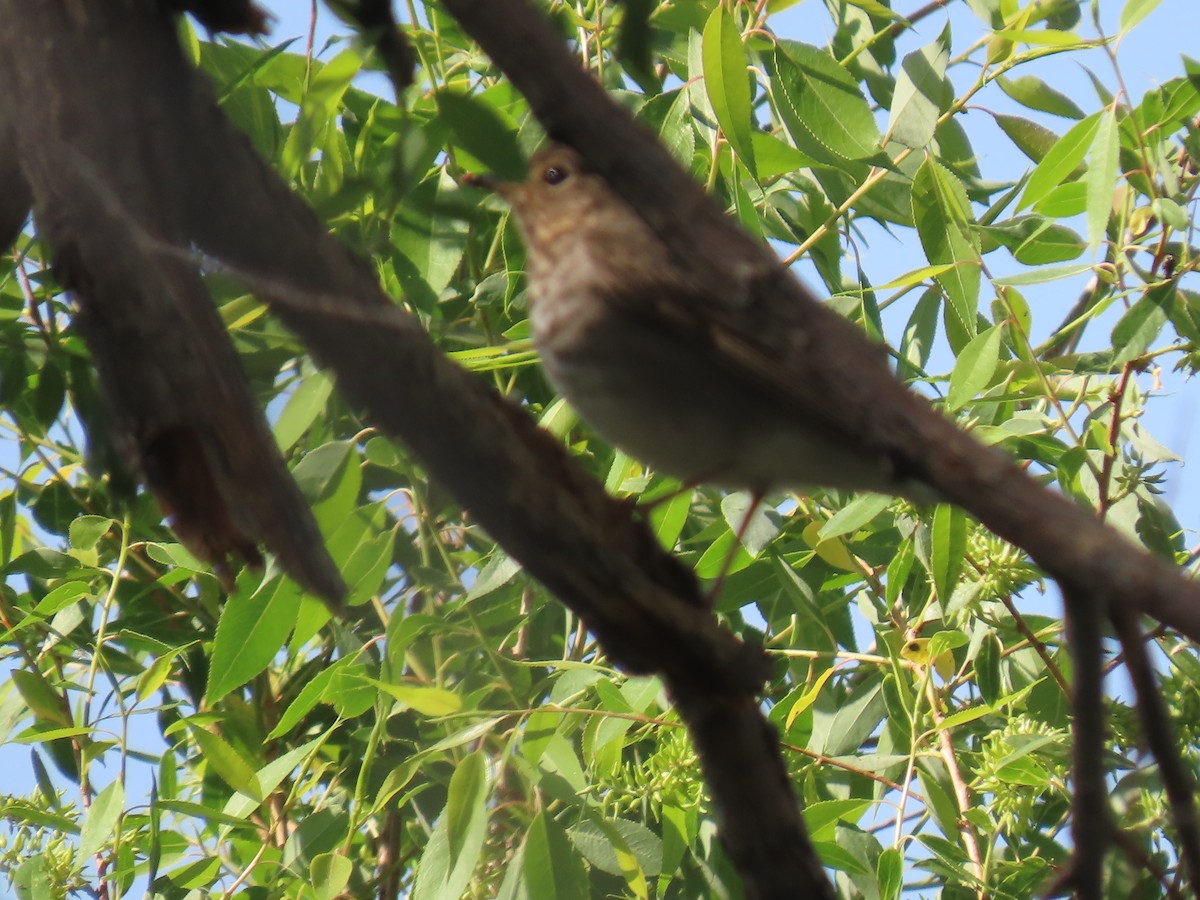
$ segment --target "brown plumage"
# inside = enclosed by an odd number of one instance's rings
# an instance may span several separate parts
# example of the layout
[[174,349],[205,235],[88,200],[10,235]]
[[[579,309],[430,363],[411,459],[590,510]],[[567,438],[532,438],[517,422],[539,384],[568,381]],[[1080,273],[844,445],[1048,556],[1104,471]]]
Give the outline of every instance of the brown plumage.
[[589,424],[615,445],[660,471],[689,483],[708,482],[760,492],[781,487],[817,486],[911,494],[913,487],[896,474],[891,459],[844,432],[833,414],[783,373],[769,347],[757,343],[732,319],[739,314],[736,298],[719,297],[673,257],[645,221],[598,176],[587,170],[578,152],[553,143],[533,156],[526,181],[517,184],[474,179],[507,199],[526,243],[533,337],[550,380]]

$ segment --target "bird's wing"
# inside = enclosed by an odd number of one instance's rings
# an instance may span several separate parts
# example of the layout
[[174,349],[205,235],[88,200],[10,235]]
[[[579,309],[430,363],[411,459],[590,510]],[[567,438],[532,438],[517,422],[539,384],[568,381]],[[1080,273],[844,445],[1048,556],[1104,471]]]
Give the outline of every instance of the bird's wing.
[[[664,282],[653,287],[638,285],[636,290],[616,290],[607,298],[616,312],[636,318],[638,326],[659,329],[663,340],[683,343],[681,350],[709,356],[715,366],[779,402],[782,415],[791,415],[865,450],[872,441],[861,424],[869,415],[872,404],[879,402],[871,386],[881,383],[902,390],[891,373],[884,348],[873,344],[847,320],[813,300],[812,305],[799,303],[781,308],[770,295],[736,307],[693,285]],[[827,363],[830,359],[839,362],[836,370]],[[819,353],[810,349],[820,344]]]

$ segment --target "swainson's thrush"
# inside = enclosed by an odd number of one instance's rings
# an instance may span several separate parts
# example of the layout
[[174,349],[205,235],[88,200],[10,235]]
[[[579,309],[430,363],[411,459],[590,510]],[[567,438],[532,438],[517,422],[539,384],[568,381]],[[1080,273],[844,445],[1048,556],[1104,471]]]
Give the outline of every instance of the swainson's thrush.
[[532,334],[550,381],[594,429],[619,448],[661,472],[689,483],[707,482],[762,493],[773,488],[815,486],[905,494],[920,493],[919,487],[906,483],[885,454],[873,452],[829,420],[817,423],[796,412],[805,409],[804,387],[756,376],[771,364],[769,359],[745,365],[744,348],[730,352],[721,327],[705,311],[728,306],[704,295],[714,291],[674,259],[646,222],[597,175],[587,170],[580,155],[569,147],[551,143],[532,157],[526,182],[518,183],[475,177],[471,182],[496,191],[509,202],[526,245]]

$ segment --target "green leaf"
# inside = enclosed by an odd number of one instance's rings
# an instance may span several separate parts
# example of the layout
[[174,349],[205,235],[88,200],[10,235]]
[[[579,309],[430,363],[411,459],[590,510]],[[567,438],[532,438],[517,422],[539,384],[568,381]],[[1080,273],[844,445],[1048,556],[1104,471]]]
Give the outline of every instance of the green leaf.
[[1120,14],[1120,30],[1123,36],[1151,13],[1159,4],[1162,0],[1127,0]]
[[721,505],[722,514],[729,528],[736,534],[740,533],[742,545],[751,556],[756,558],[766,546],[778,536],[781,530],[779,525],[773,520],[764,507],[750,492],[738,491],[728,494],[722,498]]
[[76,855],[76,865],[85,867],[112,837],[118,821],[124,809],[125,796],[123,785],[119,779],[110,784],[95,796],[84,820],[80,832],[80,840]]
[[997,31],[996,35],[1016,43],[1023,43],[1035,47],[1047,47],[1065,50],[1084,46],[1084,39],[1072,32],[1049,28],[1036,30],[1026,29],[1002,29]]
[[649,511],[648,519],[660,544],[667,550],[674,549],[689,518],[693,491],[683,489],[676,485],[671,488],[672,493],[666,499],[645,497],[646,500],[655,500]]
[[[319,748],[323,738],[318,738],[290,750],[255,771],[252,785],[262,797],[266,797],[273,791],[307,759]],[[253,795],[240,791],[229,799],[223,811],[227,815],[243,820],[257,809],[259,802]]]
[[171,652],[154,659],[152,663],[143,670],[137,680],[137,693],[138,699],[144,702],[159,690],[169,676],[174,665],[177,653]]
[[788,712],[785,722],[785,730],[790,730],[796,718],[815,703],[822,689],[836,670],[831,667],[823,672],[812,687],[798,698]]
[[800,151],[827,164],[836,166],[845,161],[869,159],[878,153],[880,136],[874,116],[856,81],[826,52],[810,45],[791,41],[781,41],[772,56],[774,102],[782,122]]
[[705,88],[718,122],[733,149],[753,176],[757,178],[752,137],[753,125],[750,88],[745,50],[736,21],[722,3],[711,14],[704,28],[702,39],[702,53]]
[[948,730],[977,720],[995,712],[995,707],[985,704],[964,708],[944,717],[942,721],[938,727]]
[[1090,263],[1082,263],[1065,266],[1051,266],[1034,269],[1007,276],[997,277],[993,279],[994,284],[1001,285],[1022,286],[1069,278],[1092,271],[1093,267]]
[[929,263],[936,265],[950,263],[955,265],[935,278],[945,292],[961,326],[972,336],[976,331],[977,306],[982,273],[978,237],[973,229],[974,218],[965,189],[957,178],[930,157],[922,165],[914,177],[912,187],[912,204],[914,221]]
[[900,22],[908,24],[908,20],[898,13],[877,0],[846,0],[849,4],[862,10],[875,18]]
[[995,633],[989,629],[989,633],[983,638],[975,663],[976,680],[981,696],[985,703],[994,706],[1000,697],[1003,689],[1000,670],[1002,646]]
[[307,453],[295,467],[292,474],[305,496],[312,502],[318,502],[326,499],[332,490],[339,482],[339,478],[354,448],[353,443],[348,441],[334,441],[325,444]]
[[990,239],[1011,250],[1015,258],[1024,265],[1033,266],[1066,261],[1076,258],[1086,249],[1086,244],[1078,234],[1071,229],[1043,216],[1024,215],[993,226],[981,226],[978,230],[984,241],[985,253]]
[[466,595],[467,600],[475,600],[497,590],[512,581],[522,570],[521,564],[498,548],[482,567],[475,581]]
[[843,821],[855,825],[872,804],[870,800],[847,799],[845,800],[829,800],[806,804],[802,812],[805,824],[813,841],[824,841],[833,838],[835,829],[838,823]]
[[69,727],[73,724],[62,697],[37,670],[21,669],[14,669],[10,676],[17,691],[29,709],[41,721],[49,724]]
[[649,20],[656,4],[653,0],[624,0],[625,15],[621,21],[617,44],[616,55],[626,72],[637,81],[640,87],[648,94],[658,93],[661,89],[661,81],[656,75],[652,61],[652,31]]
[[543,811],[538,813],[529,827],[525,840],[524,873],[530,897],[565,900],[589,896],[587,875],[578,853],[559,824]]
[[861,859],[854,854],[832,841],[814,842],[814,847],[824,865],[830,868],[849,873],[863,875],[869,875],[870,871]]
[[1036,213],[1047,217],[1060,219],[1082,214],[1086,209],[1086,184],[1079,182],[1067,182],[1050,191],[1045,197],[1033,206]]
[[44,596],[35,608],[37,614],[46,617],[52,616],[90,593],[90,583],[82,581],[68,581],[59,585]]
[[963,567],[967,552],[968,524],[966,514],[959,508],[940,503],[935,510],[931,533],[930,561],[935,590],[939,600],[943,605],[949,601]]
[[877,862],[876,871],[880,900],[899,900],[903,885],[904,863],[901,852],[896,847],[887,847],[881,853]]
[[445,167],[440,167],[434,175],[424,180],[409,196],[408,201],[393,220],[392,243],[412,268],[405,286],[413,284],[412,277],[419,277],[426,300],[435,301],[447,287],[455,274],[465,252],[470,226],[462,212],[452,202],[460,189]]
[[642,822],[619,818],[613,819],[597,818],[571,827],[568,832],[571,841],[591,865],[607,873],[624,877],[631,888],[642,882],[644,876],[658,876],[663,870],[663,841]]
[[69,538],[72,549],[79,551],[93,551],[100,539],[116,524],[114,520],[108,517],[92,515],[82,515],[75,518],[69,526]]
[[377,534],[362,541],[344,562],[338,561],[346,583],[353,586],[348,601],[349,605],[357,605],[369,602],[379,591],[386,577],[388,569],[394,562],[396,531],[390,530],[382,534]]
[[1085,114],[1075,102],[1034,75],[1024,75],[1011,79],[1001,76],[996,79],[1000,87],[1009,97],[1028,108],[1047,113],[1077,120],[1085,118]]
[[859,688],[859,693],[830,711],[822,701],[814,705],[813,729],[809,744],[810,750],[832,756],[855,752],[880,723],[887,711],[880,682],[872,686]]
[[1104,238],[1108,222],[1112,215],[1113,197],[1118,175],[1119,153],[1118,130],[1115,112],[1111,107],[1101,114],[1089,155],[1088,171],[1086,176],[1087,196],[1088,243],[1094,250]]
[[11,885],[16,894],[17,900],[56,900],[48,855],[34,855],[25,859],[10,873]]
[[389,684],[372,678],[365,678],[364,680],[408,707],[424,715],[431,716],[448,715],[459,711],[462,707],[462,700],[458,695],[448,690],[434,686]]
[[896,83],[887,131],[889,138],[907,147],[916,149],[925,148],[933,138],[939,116],[948,108],[953,100],[953,88],[945,76],[950,47],[950,29],[948,24],[941,34],[935,41],[905,56]]
[[662,141],[672,153],[674,157],[686,167],[690,168],[696,145],[696,133],[693,127],[690,106],[690,92],[682,89],[672,94],[660,95],[664,101],[670,98],[670,105],[659,127],[659,135]]
[[816,162],[789,144],[784,139],[773,134],[755,130],[752,134],[758,177],[763,182],[812,166]]
[[350,826],[349,816],[341,809],[318,806],[301,820],[290,833],[284,845],[281,862],[284,867],[301,874],[317,857],[333,853],[343,846]]
[[286,734],[293,728],[320,702],[326,699],[326,693],[337,675],[343,670],[354,663],[354,657],[346,657],[323,669],[314,677],[306,682],[300,692],[288,706],[268,737],[274,739]]
[[[160,805],[163,810],[169,811],[196,818],[202,821],[241,827],[244,823],[245,816],[234,816],[201,804],[178,800],[161,800]],[[253,811],[252,807],[247,813]]]
[[[1059,136],[1049,128],[1025,118],[1011,115],[998,114],[994,117],[998,126],[1013,142],[1017,148],[1035,163],[1040,163],[1059,140]],[[1077,171],[1082,174],[1082,166]]]
[[1173,284],[1168,283],[1151,289],[1124,314],[1113,329],[1111,339],[1115,355],[1112,362],[1113,367],[1118,367],[1142,355],[1156,338],[1168,320],[1175,289]]
[[289,398],[273,428],[277,446],[284,452],[290,450],[324,410],[332,393],[333,386],[332,379],[322,372],[311,372],[303,379]]
[[989,385],[999,363],[1002,332],[1001,326],[994,326],[974,337],[960,352],[951,375],[946,402],[947,409],[953,411],[961,408]]
[[314,857],[309,867],[310,882],[316,900],[333,900],[343,894],[353,872],[353,865],[349,859],[339,853],[322,853]]
[[823,541],[853,533],[870,522],[892,504],[892,498],[878,494],[863,494],[856,497],[820,527],[818,534],[819,540]]
[[182,890],[203,888],[212,884],[213,880],[222,867],[222,862],[220,856],[205,856],[170,871],[165,877],[169,880],[170,885]]
[[364,60],[356,49],[346,49],[316,71],[302,102],[300,112],[285,141],[280,164],[286,178],[295,178],[303,164],[309,160],[316,149],[325,143],[324,134],[336,112],[341,101],[352,80],[361,69]]
[[351,719],[363,714],[375,704],[379,692],[366,681],[368,668],[361,664],[355,664],[336,671],[329,689],[324,696],[332,704],[341,717]]
[[1083,161],[1094,141],[1096,132],[1100,125],[1101,113],[1096,113],[1077,123],[1052,146],[1035,168],[1028,181],[1017,211],[1027,208],[1040,200],[1066,179],[1072,176],[1076,169]]
[[486,761],[482,751],[466,756],[456,767],[450,781],[446,805],[443,813],[451,859],[458,859],[463,853],[470,835],[472,821],[482,811],[487,792]]
[[1055,222],[1045,222],[1013,250],[1013,256],[1020,264],[1028,266],[1038,266],[1052,263],[1069,261],[1078,257],[1086,249],[1086,244],[1075,231]]
[[199,724],[189,723],[192,736],[200,750],[206,764],[228,785],[235,790],[260,803],[265,795],[256,777],[253,765],[223,738]]
[[239,590],[229,597],[219,620],[212,650],[206,696],[210,704],[244,684],[264,670],[280,649],[296,622],[301,596],[301,590],[288,579],[277,577],[266,580],[251,596]]
[[474,171],[487,171],[508,180],[521,180],[525,177],[526,163],[517,141],[516,131],[511,122],[484,97],[447,88],[438,91],[433,95],[441,118],[451,131],[451,142],[468,156],[457,160],[468,169]]

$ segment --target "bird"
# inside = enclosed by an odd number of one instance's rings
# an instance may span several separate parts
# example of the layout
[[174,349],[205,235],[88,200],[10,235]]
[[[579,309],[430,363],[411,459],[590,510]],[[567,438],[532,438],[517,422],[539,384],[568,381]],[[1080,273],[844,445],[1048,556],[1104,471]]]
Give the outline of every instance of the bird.
[[888,493],[923,499],[923,485],[914,485],[887,452],[870,446],[805,393],[806,386],[789,382],[779,372],[768,347],[748,343],[736,321],[737,304],[713,294],[722,287],[704,282],[674,256],[645,220],[569,147],[552,141],[532,156],[524,182],[503,181],[487,175],[472,175],[468,183],[493,191],[508,203],[525,246],[532,339],[550,383],[591,427],[614,446],[659,472],[689,485],[708,483],[761,496],[772,490],[822,488]]

